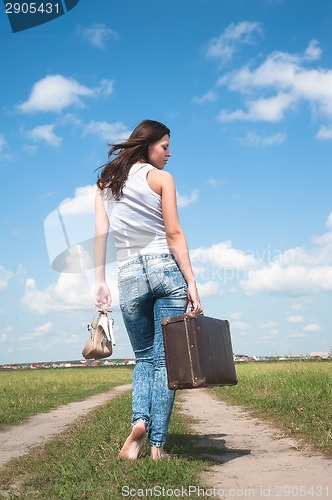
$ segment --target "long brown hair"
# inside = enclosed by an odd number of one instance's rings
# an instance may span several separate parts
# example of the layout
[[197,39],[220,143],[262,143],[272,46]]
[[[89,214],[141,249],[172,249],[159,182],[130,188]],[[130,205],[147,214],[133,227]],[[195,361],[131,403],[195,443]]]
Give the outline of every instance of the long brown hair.
[[97,182],[97,186],[102,190],[106,188],[110,188],[115,199],[119,200],[122,196],[123,192],[123,188],[128,177],[129,171],[132,165],[137,162],[148,162],[148,146],[158,141],[165,135],[170,135],[170,129],[160,122],[152,120],[144,120],[137,125],[127,140],[117,144],[108,144],[111,148],[108,153],[109,159],[115,154],[115,158],[106,163],[104,167],[98,176]]

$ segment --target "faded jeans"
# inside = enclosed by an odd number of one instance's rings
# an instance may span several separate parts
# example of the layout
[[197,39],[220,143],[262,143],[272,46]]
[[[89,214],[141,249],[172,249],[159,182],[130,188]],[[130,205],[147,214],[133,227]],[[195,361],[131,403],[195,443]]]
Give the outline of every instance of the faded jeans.
[[169,254],[155,254],[142,256],[119,267],[118,280],[120,306],[123,318],[136,359],[136,364],[134,370],[132,388],[132,426],[140,420],[144,421],[147,430],[150,445],[160,447],[164,445],[175,396],[175,390],[168,390],[164,349],[161,324],[161,319],[183,314],[187,308],[187,286],[184,278],[173,256]]

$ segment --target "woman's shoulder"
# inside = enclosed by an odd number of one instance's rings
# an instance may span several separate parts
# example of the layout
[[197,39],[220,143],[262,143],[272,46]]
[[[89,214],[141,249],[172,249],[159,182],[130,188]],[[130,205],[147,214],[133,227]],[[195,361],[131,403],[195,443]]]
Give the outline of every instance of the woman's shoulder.
[[152,166],[152,168],[149,172],[149,177],[152,176],[157,179],[159,179],[166,182],[168,181],[172,181],[173,179],[173,177],[171,173],[167,171],[158,169],[158,168]]
[[155,192],[160,195],[163,189],[174,184],[173,176],[168,172],[163,170],[160,170],[154,167],[154,168],[150,170],[147,177],[147,181],[151,189]]

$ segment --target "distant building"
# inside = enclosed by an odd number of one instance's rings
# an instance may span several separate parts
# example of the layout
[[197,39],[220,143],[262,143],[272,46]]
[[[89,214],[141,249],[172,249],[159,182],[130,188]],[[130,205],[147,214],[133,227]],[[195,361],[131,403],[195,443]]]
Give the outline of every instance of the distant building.
[[256,358],[247,355],[241,354],[239,355],[235,354],[233,356],[234,361],[256,361]]
[[309,355],[309,357],[316,358],[323,358],[325,359],[330,357],[330,356],[329,352],[310,352]]

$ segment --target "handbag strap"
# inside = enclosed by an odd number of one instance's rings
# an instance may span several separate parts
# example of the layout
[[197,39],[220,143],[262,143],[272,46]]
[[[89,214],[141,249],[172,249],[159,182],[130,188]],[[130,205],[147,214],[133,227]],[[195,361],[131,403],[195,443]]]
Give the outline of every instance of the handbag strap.
[[100,318],[105,317],[106,319],[106,327],[102,329],[105,333],[107,340],[113,344],[111,345],[115,345],[115,343],[113,331],[114,320],[113,318],[109,318],[106,312],[103,312],[99,310],[97,310],[93,317],[91,324],[91,328],[89,324],[88,327],[89,331],[91,329],[91,335],[96,330],[99,324]]
[[91,326],[95,329],[98,325],[99,320],[103,313],[101,311],[97,310],[95,313],[91,322]]

